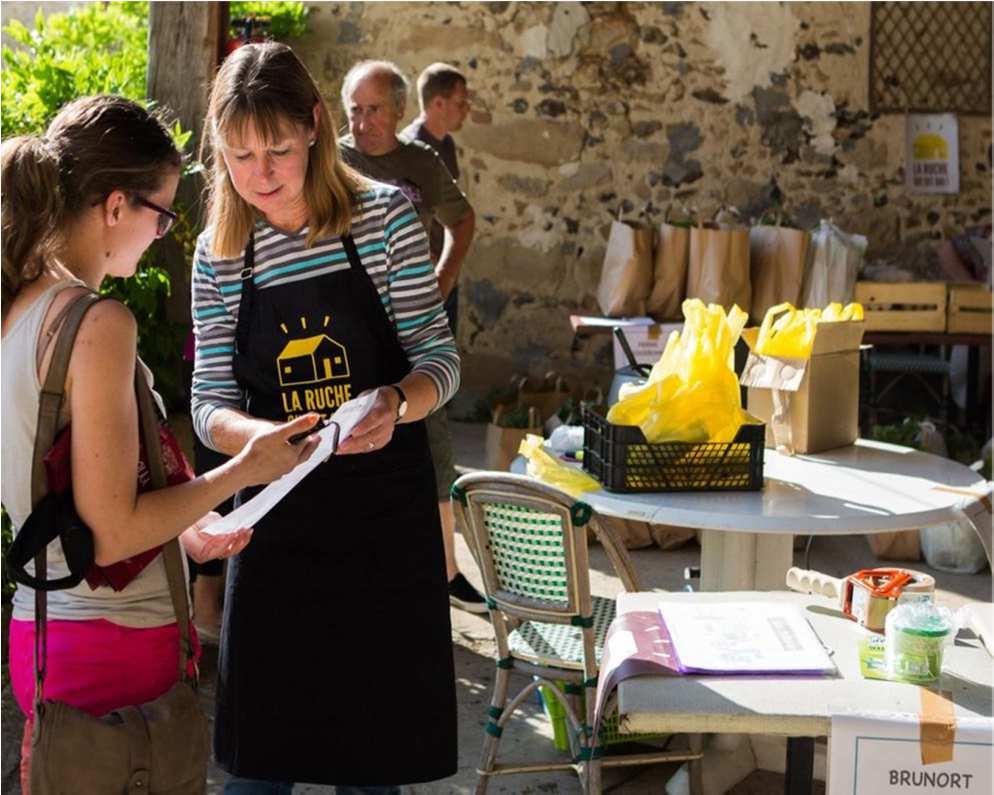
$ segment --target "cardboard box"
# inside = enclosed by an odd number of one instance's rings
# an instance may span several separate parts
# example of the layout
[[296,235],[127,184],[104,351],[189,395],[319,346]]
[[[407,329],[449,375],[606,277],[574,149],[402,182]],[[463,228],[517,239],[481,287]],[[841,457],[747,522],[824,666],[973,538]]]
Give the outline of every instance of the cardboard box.
[[[779,442],[797,453],[814,453],[852,444],[859,435],[859,348],[865,328],[865,322],[819,323],[810,359],[783,359],[750,353],[741,378],[742,385],[747,386],[747,410],[766,424],[766,446],[775,448]],[[743,336],[752,352],[758,335],[757,327],[743,331]],[[779,392],[784,419],[774,423],[775,391]]]

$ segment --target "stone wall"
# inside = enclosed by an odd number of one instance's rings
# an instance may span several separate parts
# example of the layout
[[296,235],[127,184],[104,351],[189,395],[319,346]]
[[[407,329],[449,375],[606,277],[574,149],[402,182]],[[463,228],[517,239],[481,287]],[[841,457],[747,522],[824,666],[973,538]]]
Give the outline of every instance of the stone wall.
[[[923,240],[962,228],[990,215],[991,120],[983,117],[960,117],[961,194],[947,197],[910,197],[903,183],[904,123],[900,115],[873,117],[868,113],[869,3],[484,3],[323,3],[312,6],[312,32],[296,45],[344,122],[337,97],[343,72],[358,58],[392,58],[414,78],[422,67],[439,59],[457,64],[468,73],[474,110],[458,137],[466,193],[477,211],[477,235],[463,274],[459,342],[464,354],[464,392],[480,394],[514,372],[555,370],[608,380],[611,354],[606,338],[573,341],[568,314],[597,311],[594,295],[611,218],[661,220],[668,210],[709,217],[726,204],[754,217],[776,207],[805,228],[828,216],[845,229],[869,236],[871,258],[888,257]],[[417,113],[412,96],[408,116]]]

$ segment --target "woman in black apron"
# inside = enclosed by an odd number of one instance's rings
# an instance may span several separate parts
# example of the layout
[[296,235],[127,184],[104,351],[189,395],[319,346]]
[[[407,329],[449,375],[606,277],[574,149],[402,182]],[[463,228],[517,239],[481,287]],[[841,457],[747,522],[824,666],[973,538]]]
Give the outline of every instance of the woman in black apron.
[[[268,196],[294,193],[294,169],[278,159],[295,157],[292,141],[285,150],[260,150],[267,161],[256,172],[235,158],[255,158],[255,145],[222,149],[229,171],[215,158],[215,165],[266,219],[256,225],[266,241],[250,236],[239,271],[240,294],[231,367],[250,418],[279,421],[311,408],[329,416],[340,398],[378,389],[375,411],[392,415],[370,432],[361,424],[342,449],[360,454],[330,456],[255,525],[253,543],[229,565],[218,668],[215,752],[219,764],[234,776],[225,789],[232,793],[288,792],[292,781],[331,784],[367,792],[395,792],[397,785],[449,777],[456,769],[456,709],[447,586],[433,472],[423,421],[409,421],[425,414],[438,396],[431,380],[411,371],[411,364],[362,258],[350,234],[320,240],[326,261],[341,263],[339,269],[269,287],[266,282],[279,268],[259,272],[261,257],[282,246],[301,246],[303,232],[285,232],[274,217],[286,208]],[[251,109],[275,96],[292,109],[295,94],[314,104],[315,122],[302,143],[302,168],[313,167],[316,132],[334,137],[323,101],[299,60],[282,44],[241,47],[221,68],[212,95],[207,127],[224,128],[223,98],[253,92]],[[212,416],[214,446],[232,448],[249,419],[229,411],[225,428]],[[198,337],[198,357],[224,347],[204,342]],[[364,252],[378,249],[367,228],[361,245]],[[251,188],[262,184],[275,186],[255,202]],[[300,331],[315,319],[322,319],[321,333]],[[266,123],[250,111],[247,120],[258,129]],[[218,281],[225,261],[211,261]],[[284,120],[305,128],[290,109]],[[307,273],[308,260],[286,267]],[[259,490],[248,490],[238,498],[244,502]],[[326,378],[326,387],[303,388]],[[410,401],[410,415],[397,416]],[[245,72],[260,76],[254,84]]]

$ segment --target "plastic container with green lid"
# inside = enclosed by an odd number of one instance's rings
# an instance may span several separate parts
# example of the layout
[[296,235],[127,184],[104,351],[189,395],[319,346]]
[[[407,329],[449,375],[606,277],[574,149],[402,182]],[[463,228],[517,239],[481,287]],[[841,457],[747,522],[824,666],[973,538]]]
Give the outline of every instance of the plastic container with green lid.
[[885,623],[885,662],[889,677],[916,683],[927,683],[937,680],[941,673],[944,647],[954,636],[954,624],[951,612],[946,608],[936,606],[933,602],[918,602],[898,605],[888,613]]

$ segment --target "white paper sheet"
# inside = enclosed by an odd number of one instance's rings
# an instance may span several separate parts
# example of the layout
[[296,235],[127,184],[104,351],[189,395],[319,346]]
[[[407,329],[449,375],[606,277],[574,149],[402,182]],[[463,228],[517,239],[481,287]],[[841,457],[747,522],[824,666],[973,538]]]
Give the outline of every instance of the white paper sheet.
[[817,673],[834,671],[835,667],[814,631],[796,606],[773,603],[734,603],[683,604],[667,602],[660,604],[659,611],[669,633],[682,671],[720,674],[778,672]]
[[368,412],[375,398],[375,391],[342,404],[332,416],[330,424],[319,431],[320,444],[308,459],[277,480],[271,483],[253,498],[218,521],[204,528],[204,532],[213,535],[229,534],[242,527],[252,527],[264,516],[314,469],[334,451],[336,424],[338,428],[338,443],[347,439],[353,428]]

